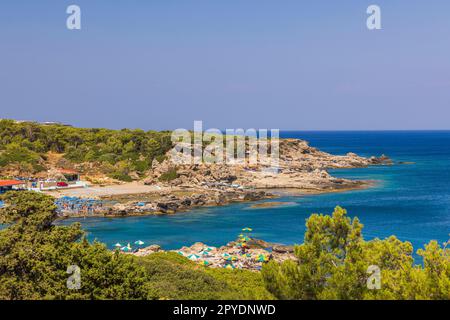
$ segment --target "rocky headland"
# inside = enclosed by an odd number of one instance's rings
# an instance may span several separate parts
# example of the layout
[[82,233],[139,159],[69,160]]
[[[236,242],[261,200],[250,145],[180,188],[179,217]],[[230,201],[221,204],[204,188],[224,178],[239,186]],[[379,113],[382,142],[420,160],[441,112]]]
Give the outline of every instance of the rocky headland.
[[[281,192],[298,195],[340,191],[365,188],[371,185],[371,181],[358,181],[333,177],[327,171],[328,169],[351,168],[361,168],[373,165],[388,165],[393,163],[387,156],[365,158],[352,153],[344,155],[333,155],[319,150],[310,146],[305,140],[291,139],[280,139],[279,148],[279,162],[276,169],[262,164],[252,165],[247,163],[241,164],[174,164],[169,157],[160,162],[154,160],[151,168],[143,181],[138,183],[135,188],[130,188],[130,184],[124,184],[122,188],[127,191],[120,192],[121,185],[116,187],[119,191],[99,193],[99,199],[115,202],[113,205],[103,206],[95,213],[106,215],[170,214],[181,211],[185,211],[195,207],[224,205],[235,202],[248,201],[255,201],[275,197]],[[85,192],[91,196],[95,196],[95,191],[88,188]],[[69,192],[59,194],[69,196],[74,195]]]

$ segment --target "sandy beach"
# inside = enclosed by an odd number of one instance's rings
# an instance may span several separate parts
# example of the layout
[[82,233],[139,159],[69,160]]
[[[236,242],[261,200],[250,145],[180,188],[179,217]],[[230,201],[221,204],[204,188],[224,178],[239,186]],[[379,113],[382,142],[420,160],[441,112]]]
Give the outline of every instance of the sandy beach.
[[92,198],[96,198],[116,196],[126,195],[143,194],[156,194],[162,192],[169,192],[173,190],[173,188],[167,186],[151,185],[145,185],[143,182],[134,182],[112,185],[104,186],[100,186],[92,185],[88,187],[84,188],[68,189],[63,189],[52,191],[48,191],[44,193],[56,197],[62,197],[66,196],[71,197]]

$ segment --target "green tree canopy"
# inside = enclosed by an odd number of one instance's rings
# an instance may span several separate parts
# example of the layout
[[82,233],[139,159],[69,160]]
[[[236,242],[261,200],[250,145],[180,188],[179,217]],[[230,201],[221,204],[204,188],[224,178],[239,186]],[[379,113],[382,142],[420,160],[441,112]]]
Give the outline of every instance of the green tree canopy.
[[[425,247],[417,252],[425,259],[423,265],[414,265],[412,245],[408,242],[403,242],[392,236],[384,240],[377,239],[370,241],[364,241],[362,234],[362,227],[357,218],[351,220],[344,209],[337,207],[332,215],[313,214],[307,221],[304,243],[295,247],[296,261],[289,260],[280,264],[273,261],[264,266],[262,273],[267,289],[278,298],[283,299],[450,299],[450,252],[446,245],[442,248],[435,240]],[[369,289],[367,285],[368,280],[371,275],[368,271],[370,266],[376,266],[381,272],[381,289]]]
[[[97,242],[91,244],[82,238],[83,234],[79,224],[67,226],[53,226],[56,215],[52,197],[32,192],[10,192],[0,197],[6,204],[6,208],[0,210],[0,221],[7,224],[6,228],[0,230],[0,299],[142,299],[147,298],[146,280],[145,270],[134,262],[132,258],[128,256],[108,251],[104,245]],[[77,265],[81,270],[81,288],[77,290],[69,289],[66,284],[69,276],[66,272],[69,265]]]
[[[107,168],[104,173],[122,180],[131,180],[130,176],[123,171],[135,172],[142,176],[150,167],[153,160],[163,157],[172,146],[171,137],[171,132],[167,131],[162,132],[124,129],[120,130],[77,128],[60,125],[42,125],[31,122],[20,123],[10,120],[0,120],[0,166],[5,166],[11,164],[34,164],[45,161],[45,153],[50,152],[63,153],[65,159],[73,163],[95,162],[106,166],[96,166],[96,168]],[[123,164],[127,164],[125,170]],[[35,166],[35,172],[39,169]]]

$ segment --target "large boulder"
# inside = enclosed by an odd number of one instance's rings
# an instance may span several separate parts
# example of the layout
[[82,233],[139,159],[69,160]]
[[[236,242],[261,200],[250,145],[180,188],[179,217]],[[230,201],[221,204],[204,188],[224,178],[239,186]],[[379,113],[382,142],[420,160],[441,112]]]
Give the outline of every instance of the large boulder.
[[139,251],[134,254],[137,256],[145,256],[154,253],[162,251],[160,246],[155,244],[138,250]]
[[280,253],[292,253],[294,252],[294,248],[293,246],[279,245],[274,245],[272,248],[273,252]]

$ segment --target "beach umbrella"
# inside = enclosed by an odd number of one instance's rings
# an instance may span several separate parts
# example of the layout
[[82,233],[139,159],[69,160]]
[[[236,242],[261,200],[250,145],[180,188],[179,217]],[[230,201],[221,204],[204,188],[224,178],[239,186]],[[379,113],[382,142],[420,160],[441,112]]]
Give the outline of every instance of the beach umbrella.
[[123,248],[122,246],[121,251],[127,252],[131,250],[132,249],[126,246],[124,247]]
[[244,232],[250,232],[253,230],[251,228],[247,227],[246,227],[241,230]]
[[224,266],[224,268],[229,269],[235,269],[235,266],[231,264],[226,264],[228,265]]
[[117,248],[119,248],[123,246],[119,243],[116,243],[114,246]]
[[182,256],[184,256],[184,253],[182,251],[178,251],[177,253]]
[[257,261],[260,262],[264,262],[268,261],[268,259],[265,255],[261,254],[257,257]]
[[212,247],[208,247],[207,246],[206,251],[211,251],[214,249]]
[[225,253],[221,255],[223,256],[221,257],[228,257],[231,255],[227,253]]
[[137,245],[142,245],[145,243],[143,241],[139,240],[134,243]]
[[238,258],[234,256],[230,256],[225,259],[227,261],[236,261],[237,259]]
[[207,266],[211,263],[205,260],[204,262],[203,260],[203,264],[206,266]]
[[243,241],[248,241],[251,239],[247,236],[245,236],[240,239]]
[[195,261],[199,259],[201,257],[195,254],[192,254],[188,256],[189,259],[193,261]]

